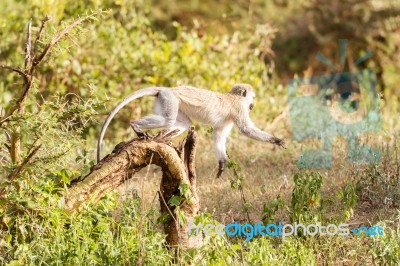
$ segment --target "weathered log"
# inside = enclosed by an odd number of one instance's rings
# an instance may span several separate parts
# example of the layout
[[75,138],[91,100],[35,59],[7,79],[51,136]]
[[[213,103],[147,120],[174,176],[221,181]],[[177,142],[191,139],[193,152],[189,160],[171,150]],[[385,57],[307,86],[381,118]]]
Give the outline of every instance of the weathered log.
[[[188,237],[188,227],[187,222],[198,214],[200,208],[196,188],[195,159],[195,155],[197,140],[197,133],[191,128],[188,135],[179,147],[175,148],[167,144],[170,140],[170,136],[164,134],[166,132],[161,132],[155,137],[135,139],[128,142],[123,142],[117,145],[111,154],[106,157],[93,167],[88,175],[83,178],[72,183],[65,197],[65,208],[72,212],[80,210],[85,202],[96,202],[107,193],[111,191],[129,179],[137,172],[144,167],[153,164],[160,166],[163,174],[161,182],[160,195],[160,199],[161,213],[171,215],[164,225],[164,230],[167,235],[166,240],[169,246],[174,247],[197,247],[201,245],[202,235]],[[179,221],[175,208],[168,205],[169,200],[174,196],[179,196],[183,199],[179,207],[180,211],[184,213],[187,221]],[[185,198],[180,194],[179,187],[186,183],[190,188],[191,192],[189,198]]]

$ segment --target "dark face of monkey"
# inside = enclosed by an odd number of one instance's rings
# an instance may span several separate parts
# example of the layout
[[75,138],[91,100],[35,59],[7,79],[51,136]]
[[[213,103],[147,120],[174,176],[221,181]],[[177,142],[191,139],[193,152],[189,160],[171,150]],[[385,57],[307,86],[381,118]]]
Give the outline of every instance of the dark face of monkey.
[[254,108],[254,104],[252,102],[249,107],[250,111],[251,110]]

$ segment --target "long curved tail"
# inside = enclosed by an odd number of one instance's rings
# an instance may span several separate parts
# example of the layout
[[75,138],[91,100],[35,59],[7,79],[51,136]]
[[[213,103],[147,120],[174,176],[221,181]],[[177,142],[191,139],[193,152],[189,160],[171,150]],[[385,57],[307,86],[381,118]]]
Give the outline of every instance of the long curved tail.
[[99,162],[101,158],[101,152],[103,140],[106,130],[108,127],[111,121],[120,109],[121,109],[129,103],[134,100],[140,98],[144,96],[154,96],[158,94],[158,92],[162,89],[159,87],[151,87],[147,88],[141,89],[131,94],[126,97],[119,103],[115,106],[106,119],[102,127],[98,141],[97,146],[97,162]]

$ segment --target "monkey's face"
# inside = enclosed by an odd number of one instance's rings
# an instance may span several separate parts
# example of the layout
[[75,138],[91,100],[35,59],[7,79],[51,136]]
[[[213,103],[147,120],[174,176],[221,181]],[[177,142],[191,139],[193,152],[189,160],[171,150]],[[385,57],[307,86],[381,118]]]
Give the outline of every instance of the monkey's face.
[[243,99],[246,105],[248,106],[249,110],[252,110],[254,107],[255,98],[255,94],[251,86],[249,85],[244,88],[245,89],[245,93],[242,94]]
[[253,89],[251,85],[247,84],[240,83],[234,85],[231,91],[232,94],[238,95],[241,97],[242,97],[244,104],[249,107],[249,110],[252,110],[254,108],[254,104],[255,94]]
[[254,108],[255,96],[255,92],[254,94],[253,90],[249,89],[247,95],[247,97],[246,97],[248,101],[249,105],[249,110],[252,110]]

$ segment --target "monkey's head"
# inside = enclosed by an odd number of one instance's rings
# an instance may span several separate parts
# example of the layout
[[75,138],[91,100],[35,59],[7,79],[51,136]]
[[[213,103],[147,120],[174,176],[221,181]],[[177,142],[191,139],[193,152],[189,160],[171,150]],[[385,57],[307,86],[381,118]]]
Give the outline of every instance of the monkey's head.
[[243,97],[243,101],[249,106],[249,110],[251,110],[254,108],[254,104],[255,94],[252,86],[248,84],[240,83],[236,83],[238,84],[234,84],[230,92],[231,94],[236,95]]

